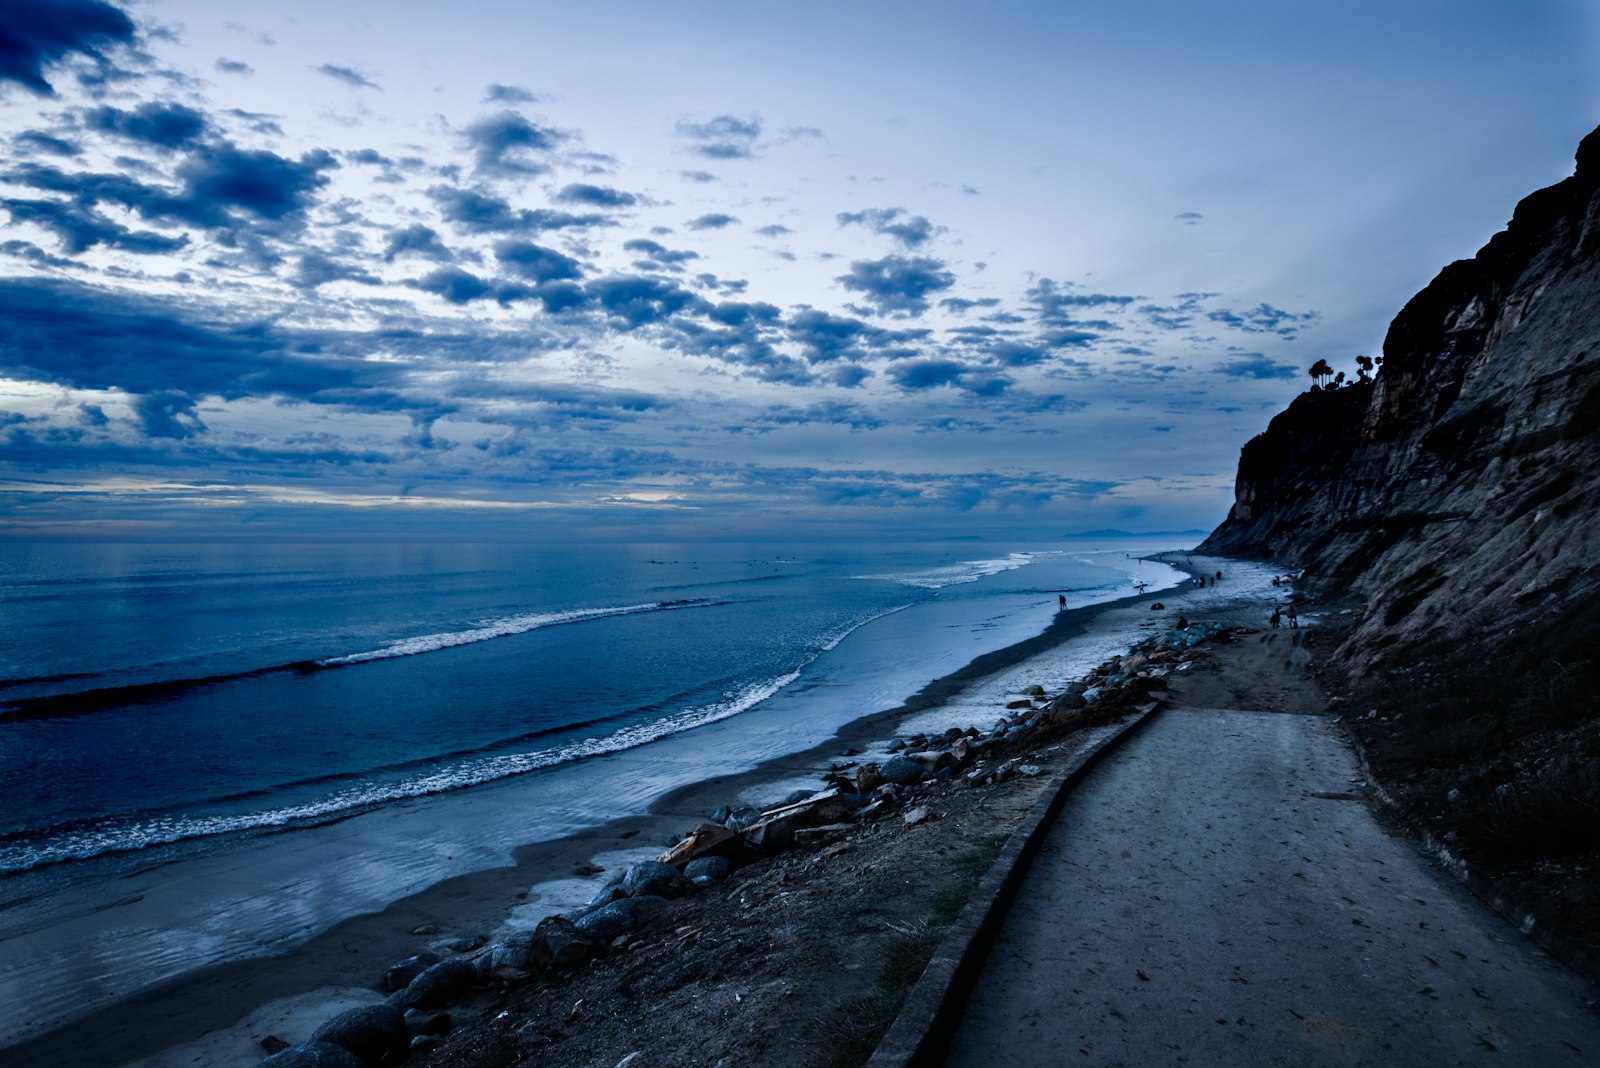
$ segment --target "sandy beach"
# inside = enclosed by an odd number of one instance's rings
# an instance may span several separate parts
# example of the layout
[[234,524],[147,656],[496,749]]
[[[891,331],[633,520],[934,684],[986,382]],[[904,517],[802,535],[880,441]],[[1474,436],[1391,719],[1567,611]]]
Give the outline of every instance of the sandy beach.
[[[686,827],[733,798],[760,803],[785,794],[796,780],[809,782],[844,750],[869,750],[904,728],[991,721],[1006,696],[1035,683],[1054,690],[1183,612],[1200,619],[1208,608],[1259,599],[1264,619],[1272,590],[1266,566],[1196,559],[1197,570],[1226,569],[1229,579],[1213,588],[1180,587],[1059,614],[1039,636],[982,656],[931,683],[895,708],[842,724],[820,741],[764,725],[760,746],[732,746],[699,730],[600,760],[581,762],[542,780],[536,793],[518,779],[380,809],[327,825],[255,837],[206,854],[127,870],[127,863],[88,864],[47,898],[26,895],[28,877],[12,881],[0,933],[9,950],[0,969],[0,1001],[17,1006],[4,1037],[8,1065],[252,1063],[262,1055],[255,1041],[265,1032],[291,1037],[345,1006],[369,1001],[384,967],[425,947],[521,928],[584,901],[599,882],[586,868],[654,855]],[[560,832],[529,844],[529,811]],[[706,748],[725,754],[726,772],[706,775]],[[714,724],[703,731],[731,731],[749,724]]]

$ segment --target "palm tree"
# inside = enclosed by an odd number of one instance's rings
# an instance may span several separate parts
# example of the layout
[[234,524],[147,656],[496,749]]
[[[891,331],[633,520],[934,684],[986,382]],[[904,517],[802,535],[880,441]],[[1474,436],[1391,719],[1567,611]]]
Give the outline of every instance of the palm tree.
[[1315,386],[1321,386],[1323,379],[1332,376],[1333,370],[1326,360],[1319,358],[1309,369],[1308,373],[1313,377]]

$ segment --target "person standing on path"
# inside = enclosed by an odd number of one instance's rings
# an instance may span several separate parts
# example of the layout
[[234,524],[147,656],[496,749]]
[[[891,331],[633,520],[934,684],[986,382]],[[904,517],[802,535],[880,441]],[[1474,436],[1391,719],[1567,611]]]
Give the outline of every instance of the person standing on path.
[[1286,614],[1292,629],[1298,629],[1298,621],[1295,607],[1292,604],[1288,606]]
[[1280,610],[1275,606],[1270,617],[1270,625],[1273,630],[1279,629],[1281,620]]

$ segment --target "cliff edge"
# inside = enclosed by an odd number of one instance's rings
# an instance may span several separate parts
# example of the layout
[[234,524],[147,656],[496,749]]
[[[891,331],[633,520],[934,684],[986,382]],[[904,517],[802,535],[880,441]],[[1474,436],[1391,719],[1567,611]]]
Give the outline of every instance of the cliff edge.
[[1524,664],[1600,650],[1600,391],[1600,135],[1600,128],[1581,141],[1574,176],[1524,198],[1505,229],[1470,259],[1451,264],[1405,305],[1388,330],[1376,379],[1337,389],[1314,389],[1298,398],[1242,450],[1232,512],[1196,551],[1271,558],[1305,569],[1313,590],[1354,594],[1367,603],[1334,657],[1352,677],[1433,660],[1463,649]]

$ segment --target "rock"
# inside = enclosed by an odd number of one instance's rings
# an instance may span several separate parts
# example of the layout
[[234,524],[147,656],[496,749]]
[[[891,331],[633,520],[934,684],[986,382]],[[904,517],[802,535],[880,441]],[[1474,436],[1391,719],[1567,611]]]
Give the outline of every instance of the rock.
[[825,791],[820,793],[809,795],[802,801],[771,810],[763,814],[762,821],[744,831],[745,841],[756,848],[770,850],[786,848],[793,843],[795,830],[843,821],[849,816],[850,809],[838,791]]
[[1032,704],[1031,700],[1027,699],[1021,699],[1009,702],[1003,707],[1010,709],[1030,708]]
[[733,870],[732,862],[725,856],[706,856],[691,861],[684,867],[684,876],[698,885],[702,885],[702,880],[708,883],[725,879]]
[[879,799],[863,807],[858,814],[858,818],[862,820],[874,819],[882,815],[892,807],[888,801]]
[[427,968],[439,962],[441,958],[437,954],[425,951],[394,964],[385,972],[383,986],[386,991],[396,991],[404,988]]
[[413,1036],[425,1035],[444,1036],[452,1030],[452,1015],[444,1012],[429,1012],[422,1010],[412,1009],[403,1014],[407,1032]]
[[533,963],[540,967],[571,967],[581,963],[593,956],[599,948],[595,941],[576,928],[572,922],[556,916],[550,916],[540,921],[535,929],[530,957]]
[[438,925],[434,923],[426,923],[418,926],[411,931],[412,935],[424,936],[436,934],[441,930]]
[[1149,608],[1153,611],[1160,611],[1165,609],[1165,605],[1161,602],[1158,601],[1151,604]]
[[389,1055],[405,1046],[408,1038],[404,1015],[401,1011],[387,1004],[376,1004],[351,1009],[337,1015],[322,1024],[311,1036],[310,1043],[330,1043],[350,1051],[366,1065],[378,1065]]
[[324,1042],[308,1042],[281,1051],[260,1062],[260,1068],[365,1068],[364,1062],[354,1054],[340,1046]]
[[459,938],[446,943],[446,948],[455,953],[466,953],[478,948],[486,943],[487,939],[481,935],[472,936]]
[[270,1034],[260,1040],[259,1044],[269,1055],[274,1054],[286,1049],[290,1048],[291,1044],[275,1035]]
[[689,887],[688,882],[677,868],[659,861],[641,861],[630,866],[623,877],[622,888],[626,896],[633,897],[644,895],[667,897],[681,896]]
[[457,958],[441,961],[422,972],[405,988],[401,999],[402,1007],[427,1009],[441,1007],[452,1003],[474,986],[478,979],[478,971],[471,962]]
[[532,959],[533,931],[519,931],[511,934],[495,945],[483,959],[487,960],[490,970],[506,968],[524,972],[533,970],[534,965]]
[[1074,711],[1084,708],[1087,703],[1081,692],[1069,692],[1062,695],[1054,700],[1049,707],[1054,711]]
[[880,773],[887,782],[904,786],[912,785],[920,780],[925,774],[923,766],[915,760],[897,752],[881,765]]
[[577,930],[590,937],[600,941],[609,941],[634,929],[634,919],[630,905],[633,899],[620,899],[578,918],[574,924]]
[[588,908],[597,908],[626,896],[620,879],[607,884],[588,901]]
[[903,822],[909,825],[914,825],[919,824],[925,821],[929,818],[929,812],[926,807],[919,806],[908,810],[902,815]]
[[862,764],[856,769],[855,784],[857,792],[865,794],[874,790],[885,781],[881,773],[880,766],[875,763]]
[[707,822],[691,830],[682,842],[658,858],[661,863],[681,869],[690,863],[699,859],[714,856],[727,856],[738,848],[740,842],[738,833],[724,826]]
[[792,792],[785,797],[778,807],[784,807],[802,802],[812,797],[813,791],[801,789]]
[[1043,769],[1037,765],[1027,764],[1017,765],[1016,771],[1018,774],[1029,777],[1036,777],[1043,774]]
[[724,822],[725,826],[734,831],[741,831],[759,821],[762,815],[761,811],[752,807],[746,806],[732,813]]
[[441,1038],[435,1035],[425,1034],[415,1036],[410,1043],[410,1054],[414,1057],[424,1056],[438,1049],[442,1044]]
[[733,810],[728,805],[723,805],[717,809],[711,818],[714,823],[725,825],[729,817],[733,814]]
[[1023,692],[1028,695],[1034,697],[1041,697],[1045,696],[1045,692],[1042,686],[1036,684],[1026,688]]

